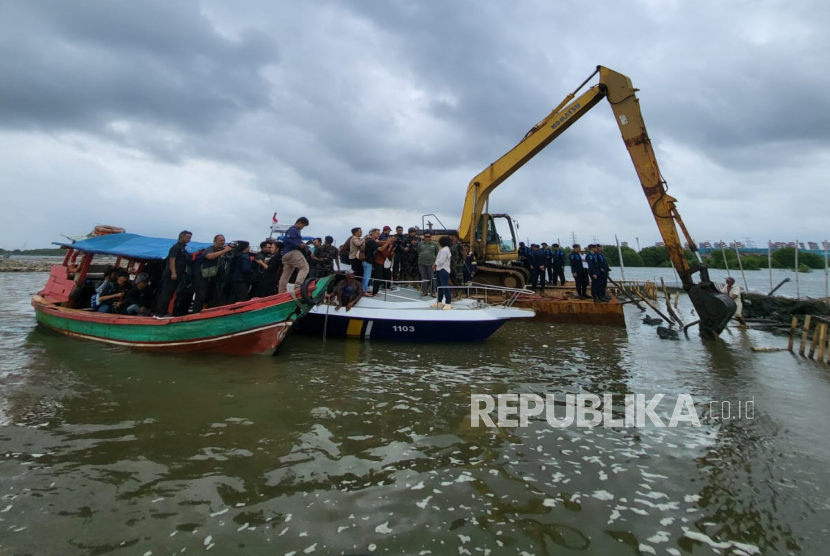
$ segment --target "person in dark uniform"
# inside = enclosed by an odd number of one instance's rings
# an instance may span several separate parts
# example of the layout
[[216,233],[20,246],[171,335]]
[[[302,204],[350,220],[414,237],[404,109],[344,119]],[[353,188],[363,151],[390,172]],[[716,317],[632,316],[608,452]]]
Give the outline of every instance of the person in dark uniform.
[[588,269],[587,263],[585,259],[585,255],[581,252],[581,248],[579,244],[574,244],[569,259],[571,270],[575,283],[577,292],[579,299],[589,299],[587,292],[587,287],[589,282]]
[[148,316],[152,311],[152,300],[151,291],[148,285],[148,276],[144,273],[139,273],[136,277],[134,286],[128,291],[123,301],[118,307],[120,314],[139,316]]
[[404,260],[406,255],[407,238],[404,233],[402,226],[397,226],[396,229],[395,239],[393,245],[393,256],[392,279],[395,281],[404,281],[402,268],[404,264]]
[[[317,260],[313,254],[322,246],[322,238],[314,238],[311,243],[311,247],[306,249],[304,252],[304,256],[309,267],[309,271],[306,278],[317,278]],[[292,276],[292,280],[296,279],[296,274]]]
[[333,244],[334,240],[332,236],[325,236],[325,242],[318,247],[311,256],[316,264],[316,278],[321,278],[335,274],[334,265],[340,262],[337,260],[338,250]]
[[547,243],[543,242],[540,248],[545,254],[545,267],[547,278],[547,282],[549,283],[553,281],[552,275],[551,256],[551,251],[549,248]]
[[228,280],[230,289],[230,294],[229,303],[232,304],[238,302],[247,300],[253,270],[251,257],[249,254],[250,249],[248,241],[239,241],[235,243],[235,255]]
[[591,296],[594,302],[601,302],[605,300],[600,297],[600,281],[601,273],[599,259],[597,255],[597,249],[595,244],[588,245],[589,251],[586,256],[590,278],[591,286]]
[[379,237],[380,239],[380,229],[374,228],[368,234],[365,241],[365,262],[369,263],[371,267],[371,277],[373,281],[369,282],[364,275],[363,285],[365,285],[367,291],[371,284],[372,292],[365,291],[364,295],[367,297],[373,297],[377,294],[383,282],[383,262],[378,263],[376,259],[380,246]]
[[206,304],[211,307],[218,293],[219,283],[217,279],[219,260],[222,256],[230,252],[232,248],[225,243],[225,238],[221,233],[214,237],[213,245],[203,250],[196,258],[193,265],[194,283],[195,294],[192,313],[200,313]]
[[465,283],[471,283],[475,275],[476,271],[477,264],[473,253],[469,246],[465,246],[465,251],[467,255],[465,259],[464,272],[464,279]]
[[560,247],[558,243],[553,243],[551,250],[551,256],[550,260],[552,276],[551,281],[553,285],[557,285],[557,278],[564,287],[566,282],[564,270],[565,264],[565,253]]
[[522,266],[530,270],[530,264],[529,260],[530,252],[530,248],[528,248],[524,242],[519,243],[518,255]]
[[421,241],[417,234],[417,228],[411,226],[405,239],[404,254],[401,269],[402,276],[401,280],[413,282],[417,282],[421,279],[418,260],[419,254],[419,245]]
[[[189,267],[189,255],[185,248],[193,236],[190,231],[184,230],[178,236],[178,242],[171,247],[168,253],[162,279],[161,290],[156,308],[156,316],[171,316],[168,310],[169,305],[175,294],[178,299],[177,312],[181,311],[184,304],[184,299],[187,283],[186,274]],[[186,310],[181,314],[186,314]]]
[[463,245],[460,240],[457,232],[454,231],[449,234],[452,243],[450,247],[451,257],[451,274],[450,276],[453,286],[460,286],[464,284],[464,268],[465,254]]
[[267,297],[276,294],[282,265],[279,253],[282,243],[272,239],[268,239],[261,243],[261,251],[254,259],[252,268],[257,277],[255,282],[252,287],[253,297]]
[[545,288],[545,272],[547,261],[547,255],[544,250],[540,249],[540,246],[536,244],[532,244],[529,256],[529,260],[531,272],[531,288],[535,290],[538,282],[542,292]]
[[611,297],[607,296],[607,284],[610,271],[610,267],[606,259],[603,254],[603,245],[596,245],[596,254],[598,261],[600,274],[599,275],[599,289],[600,299],[604,301],[610,301]]

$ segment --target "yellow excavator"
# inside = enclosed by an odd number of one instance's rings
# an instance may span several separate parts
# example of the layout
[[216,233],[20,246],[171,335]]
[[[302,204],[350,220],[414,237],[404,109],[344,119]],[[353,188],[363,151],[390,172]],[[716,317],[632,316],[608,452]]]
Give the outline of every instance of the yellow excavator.
[[[701,335],[705,337],[717,336],[735,313],[736,303],[725,294],[721,294],[709,279],[708,270],[701,260],[696,246],[676,209],[676,199],[667,194],[667,185],[660,172],[641,112],[635,89],[627,76],[598,65],[596,71],[571,93],[547,116],[533,127],[518,144],[470,181],[458,231],[460,240],[470,245],[478,263],[476,281],[508,287],[524,287],[528,278],[526,269],[508,264],[518,259],[517,238],[513,220],[508,214],[489,214],[489,195],[505,180],[559,136],[605,97],[609,102],[671,260],[700,318]],[[678,230],[678,226],[698,261],[695,265],[689,265]],[[577,93],[598,73],[600,82],[577,97]],[[700,282],[694,283],[692,276],[700,272]]]

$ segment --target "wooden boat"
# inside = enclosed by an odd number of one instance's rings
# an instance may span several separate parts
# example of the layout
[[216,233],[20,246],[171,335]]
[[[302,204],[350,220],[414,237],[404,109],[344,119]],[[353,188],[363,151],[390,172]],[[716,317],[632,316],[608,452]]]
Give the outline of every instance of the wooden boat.
[[[296,322],[324,295],[328,279],[310,281],[290,292],[204,310],[200,313],[168,318],[100,313],[80,307],[84,289],[92,288],[84,283],[102,272],[102,265],[92,264],[96,254],[115,257],[114,265],[124,269],[133,275],[140,273],[150,264],[164,259],[175,240],[140,236],[134,234],[117,233],[95,237],[69,244],[56,243],[67,249],[63,264],[53,266],[46,287],[31,299],[38,325],[68,336],[147,351],[163,353],[201,353],[234,355],[273,354]],[[191,244],[187,247],[193,252],[209,244]]]

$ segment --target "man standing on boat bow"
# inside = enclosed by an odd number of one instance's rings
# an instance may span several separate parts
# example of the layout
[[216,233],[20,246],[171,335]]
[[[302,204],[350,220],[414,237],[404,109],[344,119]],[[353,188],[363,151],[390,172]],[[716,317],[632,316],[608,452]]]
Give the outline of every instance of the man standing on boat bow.
[[278,293],[283,293],[287,292],[288,281],[296,268],[297,272],[296,283],[300,284],[304,281],[309,271],[309,266],[302,251],[306,249],[301,232],[303,228],[309,225],[309,220],[305,217],[299,217],[295,224],[288,229],[283,239],[283,250],[282,259],[283,267],[279,285]]

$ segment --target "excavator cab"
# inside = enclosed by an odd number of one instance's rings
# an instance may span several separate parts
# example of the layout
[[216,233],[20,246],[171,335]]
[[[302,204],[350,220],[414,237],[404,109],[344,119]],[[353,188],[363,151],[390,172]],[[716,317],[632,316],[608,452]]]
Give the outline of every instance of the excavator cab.
[[518,258],[517,238],[512,219],[508,214],[491,214],[483,213],[479,219],[475,235],[475,241],[478,246],[482,247],[486,256],[482,260],[499,261],[511,261]]

